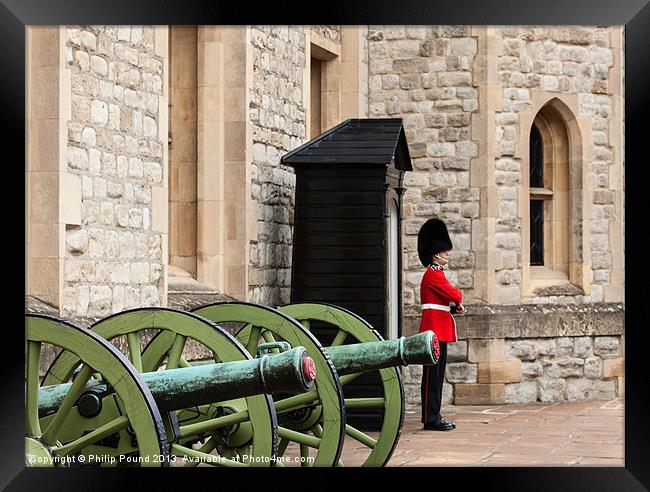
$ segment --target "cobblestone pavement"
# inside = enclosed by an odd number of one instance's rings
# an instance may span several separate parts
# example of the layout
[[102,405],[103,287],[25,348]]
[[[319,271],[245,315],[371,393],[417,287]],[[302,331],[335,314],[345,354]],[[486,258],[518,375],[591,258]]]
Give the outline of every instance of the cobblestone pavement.
[[[621,398],[609,401],[596,401],[559,404],[515,404],[496,406],[451,406],[442,408],[443,417],[456,423],[457,429],[445,432],[421,431],[420,406],[408,407],[401,437],[388,466],[600,466],[624,466],[624,403]],[[363,446],[347,437],[341,461],[347,466],[359,465],[367,454]]]

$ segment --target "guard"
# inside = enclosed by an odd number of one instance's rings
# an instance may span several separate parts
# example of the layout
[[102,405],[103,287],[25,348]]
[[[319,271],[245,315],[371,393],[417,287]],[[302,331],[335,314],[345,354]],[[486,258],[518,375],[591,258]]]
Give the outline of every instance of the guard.
[[422,312],[419,331],[433,330],[440,345],[440,355],[438,364],[423,366],[421,389],[422,413],[423,430],[447,431],[456,428],[455,424],[444,420],[440,413],[447,352],[447,343],[457,341],[456,326],[452,313],[462,314],[465,309],[462,303],[462,293],[448,282],[443,270],[449,262],[449,252],[453,247],[445,224],[441,219],[431,218],[422,226],[418,234],[418,254],[421,262],[426,270],[421,282],[420,293]]

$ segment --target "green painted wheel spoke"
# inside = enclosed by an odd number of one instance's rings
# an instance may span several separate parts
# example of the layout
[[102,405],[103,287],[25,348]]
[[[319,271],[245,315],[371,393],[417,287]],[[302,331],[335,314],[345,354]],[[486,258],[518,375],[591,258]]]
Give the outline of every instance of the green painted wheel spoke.
[[373,448],[377,445],[377,440],[376,440],[364,433],[346,423],[346,435],[347,435],[367,446]]
[[360,373],[348,374],[340,377],[340,383],[342,386],[358,378],[364,374],[366,373],[364,372],[358,372]]
[[318,394],[316,390],[311,390],[305,393],[289,397],[276,402],[274,402],[275,410],[278,414],[282,412],[290,411],[314,402],[318,400]]
[[346,409],[357,408],[384,408],[386,402],[383,397],[378,397],[374,398],[347,398],[344,400]]
[[283,456],[290,441],[289,440],[285,438],[281,438],[278,447],[278,456]]
[[45,442],[51,445],[55,444],[59,432],[65,420],[69,414],[91,376],[93,372],[92,368],[84,364],[74,380],[60,406],[50,424],[43,434],[42,437]]
[[195,435],[210,432],[220,428],[240,423],[250,419],[249,412],[245,410],[228,415],[207,420],[202,422],[180,426],[181,437],[184,438]]
[[316,437],[321,438],[322,436],[323,430],[321,425],[317,423],[311,429],[312,432]]
[[87,446],[124,429],[130,424],[127,416],[120,416],[94,430],[91,432],[75,440],[60,447],[54,449],[57,456],[62,456],[71,454],[82,449]]
[[138,332],[131,332],[126,335],[129,352],[131,361],[138,372],[143,372],[142,363],[142,359],[140,343]]
[[275,342],[275,339],[271,331],[267,330],[264,330],[261,334],[261,335],[265,342],[269,343],[274,342]]
[[346,338],[348,333],[347,332],[343,330],[339,330],[331,345],[334,346],[342,345]]
[[217,466],[245,467],[249,466],[247,464],[233,460],[192,449],[178,444],[172,444],[171,449],[174,454],[193,458],[212,465]]
[[258,346],[262,328],[259,326],[252,325],[250,331],[249,339],[246,345],[246,349],[250,354],[254,356],[257,352],[257,346]]
[[284,427],[278,426],[277,430],[278,436],[300,444],[315,448],[319,448],[322,439],[289,429]]
[[[212,436],[197,450],[202,453],[209,454],[215,449],[217,445],[217,441]],[[199,465],[200,460],[191,460],[184,464],[185,467],[195,467]]]
[[193,366],[187,360],[182,357],[180,357],[178,363],[178,367],[183,368],[187,368]]
[[179,367],[181,357],[186,341],[186,337],[180,334],[176,334],[174,341],[170,349],[168,354],[167,369],[174,369]]
[[308,461],[308,460],[310,456],[310,450],[309,446],[304,444],[300,444],[300,447],[301,467],[307,467],[311,465]]
[[27,341],[27,364],[26,387],[26,433],[30,436],[41,436],[41,431],[38,413],[38,397],[41,342]]

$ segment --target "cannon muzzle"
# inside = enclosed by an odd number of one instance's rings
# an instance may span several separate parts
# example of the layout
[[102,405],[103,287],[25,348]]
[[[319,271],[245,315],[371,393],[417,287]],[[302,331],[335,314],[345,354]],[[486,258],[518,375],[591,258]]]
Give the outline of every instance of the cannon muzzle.
[[438,356],[435,349],[435,334],[431,331],[426,331],[413,336],[390,340],[327,347],[326,349],[339,375],[343,375],[397,366],[405,366],[412,364],[432,365],[438,363]]
[[[316,376],[314,363],[304,347],[296,347],[277,354],[265,355],[255,359],[222,363],[202,364],[190,367],[143,373],[141,377],[151,392],[161,411],[175,410],[222,401],[265,393],[269,394],[290,392],[301,393],[310,389]],[[38,401],[39,415],[46,415],[58,409],[70,388],[71,383],[39,387]],[[90,401],[88,395],[94,396],[98,404],[103,396],[111,391],[102,380],[89,380],[79,400],[79,410],[82,411],[81,401]]]

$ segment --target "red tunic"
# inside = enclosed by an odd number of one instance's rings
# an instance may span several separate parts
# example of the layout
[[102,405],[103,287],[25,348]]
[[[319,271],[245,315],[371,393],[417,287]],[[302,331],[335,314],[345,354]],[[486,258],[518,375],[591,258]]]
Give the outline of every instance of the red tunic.
[[[451,285],[448,281],[443,271],[428,266],[422,279],[420,291],[421,304],[437,304],[447,306],[451,303],[462,303],[462,293]],[[419,332],[430,330],[434,331],[439,341],[444,342],[457,342],[456,327],[455,321],[450,312],[436,309],[423,309],[419,328]]]

